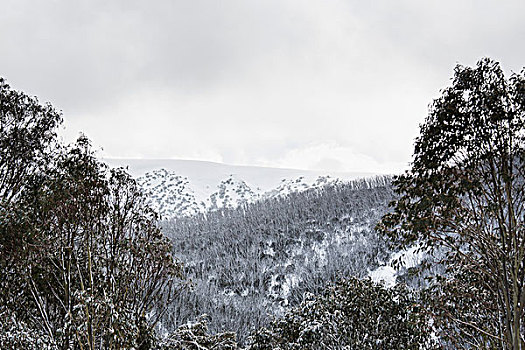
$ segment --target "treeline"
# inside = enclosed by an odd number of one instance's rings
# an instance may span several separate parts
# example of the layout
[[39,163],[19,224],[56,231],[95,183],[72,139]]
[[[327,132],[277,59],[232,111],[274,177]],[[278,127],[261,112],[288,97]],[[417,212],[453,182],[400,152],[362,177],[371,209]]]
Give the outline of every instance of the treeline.
[[272,317],[281,315],[292,306],[300,304],[306,292],[318,293],[330,282],[334,282],[338,276],[352,276],[365,277],[369,271],[389,257],[386,241],[375,233],[374,227],[387,210],[387,206],[393,197],[390,177],[383,176],[343,183],[339,183],[242,205],[234,209],[222,209],[191,217],[173,219],[162,223],[162,231],[172,240],[174,253],[184,264],[184,273],[190,285],[178,294],[167,313],[163,323],[168,329],[194,319],[203,314],[210,316],[209,325],[210,332],[235,331],[242,344],[253,329],[266,325]]

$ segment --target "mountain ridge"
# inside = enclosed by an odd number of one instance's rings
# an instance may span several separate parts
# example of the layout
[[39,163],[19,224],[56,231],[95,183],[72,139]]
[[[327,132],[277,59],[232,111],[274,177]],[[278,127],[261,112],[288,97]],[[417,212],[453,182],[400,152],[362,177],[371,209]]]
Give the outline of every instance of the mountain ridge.
[[371,173],[333,172],[238,165],[231,165],[206,161],[167,159],[124,159],[108,158],[103,160],[113,167],[125,167],[135,177],[147,196],[150,206],[160,214],[161,218],[166,219],[191,215],[221,208],[232,208],[242,204],[265,198],[284,196],[290,193],[320,187],[328,184],[372,177],[379,175]]

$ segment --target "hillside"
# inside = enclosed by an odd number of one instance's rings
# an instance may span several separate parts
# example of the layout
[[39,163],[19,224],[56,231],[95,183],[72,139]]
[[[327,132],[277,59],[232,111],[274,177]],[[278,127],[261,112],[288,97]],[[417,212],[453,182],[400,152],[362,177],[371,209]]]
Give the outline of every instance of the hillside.
[[385,265],[391,257],[384,240],[376,235],[374,227],[385,212],[393,196],[389,177],[360,173],[325,173],[302,170],[236,166],[208,162],[177,160],[107,160],[111,166],[125,166],[145,191],[148,203],[160,214],[163,233],[172,240],[174,255],[184,263],[187,285],[172,303],[162,323],[166,331],[208,314],[211,332],[235,331],[241,343],[245,342],[251,331],[262,326],[303,300],[305,293],[316,293],[340,276],[370,276],[376,280],[395,281],[395,271]]
[[114,167],[127,167],[128,171],[136,178],[147,194],[149,204],[165,219],[185,216],[221,208],[233,208],[240,204],[252,202],[258,200],[276,197],[312,188],[318,188],[330,183],[334,183],[372,176],[374,174],[360,173],[353,173],[321,172],[291,169],[247,166],[236,166],[210,162],[187,160],[116,159],[104,159],[107,163]]
[[210,318],[210,329],[214,332],[229,330],[235,331],[242,343],[254,328],[267,324],[272,317],[280,315],[288,308],[301,302],[306,292],[316,293],[339,276],[366,276],[390,257],[385,240],[375,235],[374,226],[387,209],[387,204],[393,197],[389,178],[382,177],[373,179],[330,183],[324,186],[243,204],[235,208],[224,208],[191,217],[175,218],[163,222],[163,232],[172,240],[175,254],[184,263],[186,278],[192,285],[179,294],[167,314],[163,324],[168,328],[196,319],[200,314],[208,314]]

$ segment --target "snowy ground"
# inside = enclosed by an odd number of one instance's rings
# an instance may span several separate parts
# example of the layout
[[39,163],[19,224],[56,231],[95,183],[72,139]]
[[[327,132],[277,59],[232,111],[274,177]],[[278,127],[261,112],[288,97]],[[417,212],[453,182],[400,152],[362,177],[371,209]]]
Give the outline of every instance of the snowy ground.
[[374,281],[379,283],[383,283],[387,287],[393,287],[396,283],[398,271],[391,266],[392,262],[400,258],[401,257],[402,264],[404,268],[409,268],[417,266],[421,262],[424,257],[425,253],[421,251],[417,251],[418,246],[414,246],[410,248],[393,254],[388,263],[383,266],[381,266],[374,270],[369,272],[369,277]]

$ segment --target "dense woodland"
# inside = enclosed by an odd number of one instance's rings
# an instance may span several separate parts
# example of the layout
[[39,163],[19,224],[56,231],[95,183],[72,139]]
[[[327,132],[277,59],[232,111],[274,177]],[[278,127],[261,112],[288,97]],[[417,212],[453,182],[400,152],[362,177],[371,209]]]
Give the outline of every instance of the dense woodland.
[[335,184],[243,205],[237,208],[216,210],[197,216],[175,219],[162,223],[162,230],[172,240],[175,254],[184,264],[185,276],[191,285],[178,295],[171,309],[167,314],[168,324],[177,325],[205,314],[211,317],[209,326],[212,331],[232,330],[237,333],[240,341],[244,341],[252,330],[267,323],[271,317],[281,315],[288,307],[300,304],[306,292],[319,293],[324,286],[342,276],[366,277],[369,271],[389,258],[386,240],[375,233],[374,226],[386,212],[393,195],[389,177],[375,178]]
[[[288,350],[313,349],[525,349],[525,89],[525,70],[507,78],[497,62],[482,58],[475,67],[457,66],[451,83],[434,102],[416,140],[412,167],[402,175],[336,184],[160,223],[138,183],[122,169],[110,169],[98,160],[85,136],[69,146],[60,143],[56,133],[63,117],[52,106],[13,89],[0,77],[0,349],[134,349],[138,350],[207,349]],[[366,279],[369,271],[389,261],[392,253],[400,257],[392,262],[399,267],[404,252],[415,249],[425,258],[400,281],[411,281],[387,287]]]

